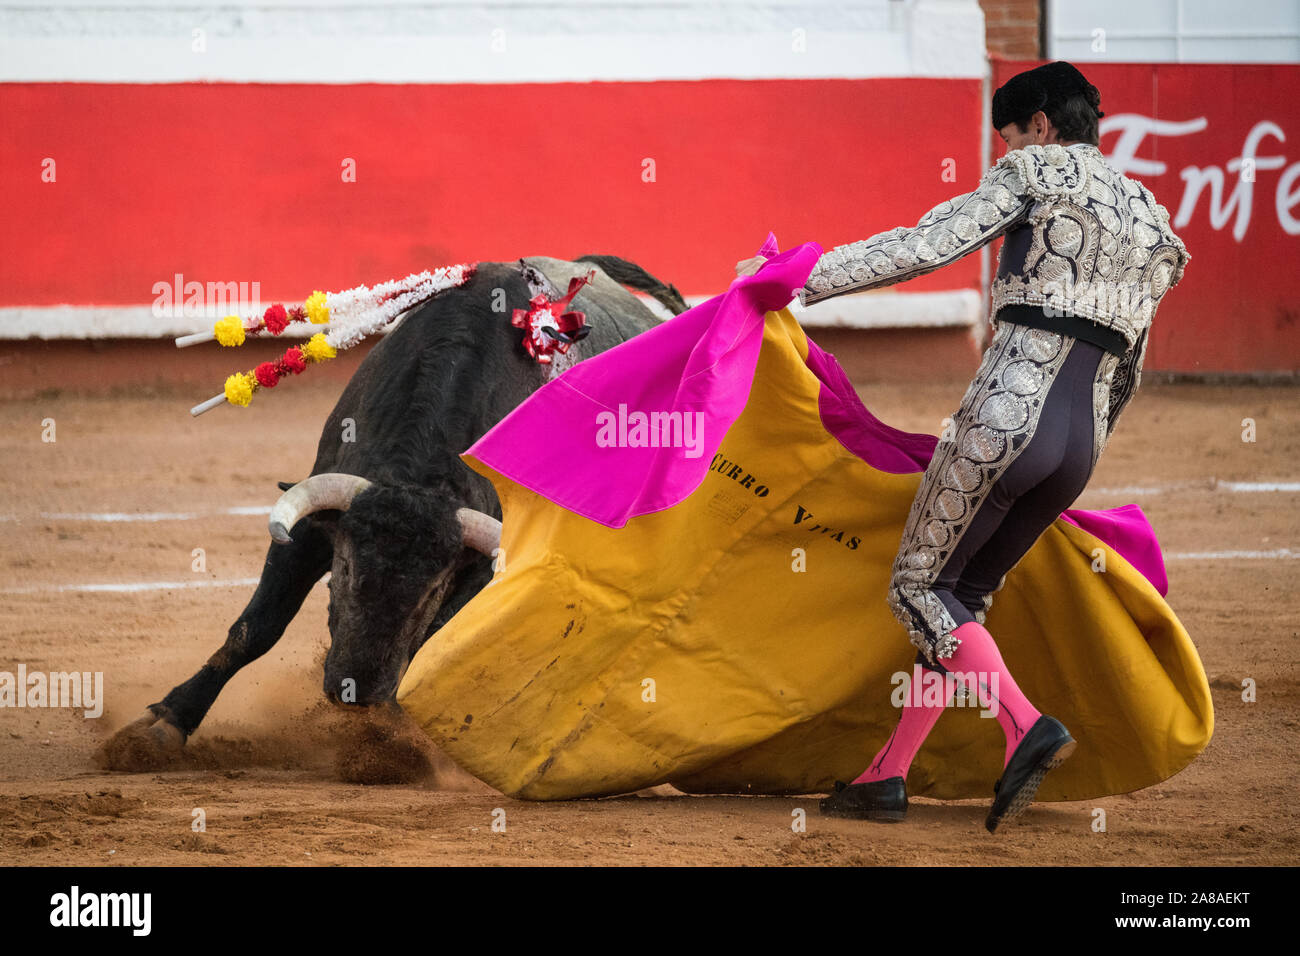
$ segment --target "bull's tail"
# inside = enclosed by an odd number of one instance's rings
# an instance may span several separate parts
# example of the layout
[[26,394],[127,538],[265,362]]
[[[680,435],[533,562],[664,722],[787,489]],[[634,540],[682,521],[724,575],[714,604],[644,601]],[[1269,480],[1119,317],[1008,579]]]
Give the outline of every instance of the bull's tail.
[[680,293],[674,286],[665,284],[634,263],[616,256],[591,254],[579,257],[576,262],[588,262],[598,266],[613,280],[627,287],[647,293],[676,315],[686,311],[688,307]]

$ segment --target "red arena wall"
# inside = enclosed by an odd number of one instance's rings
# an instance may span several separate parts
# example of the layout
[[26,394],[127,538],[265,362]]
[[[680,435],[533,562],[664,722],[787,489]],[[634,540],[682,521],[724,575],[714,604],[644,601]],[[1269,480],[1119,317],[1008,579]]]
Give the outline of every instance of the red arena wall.
[[[975,80],[906,78],[850,80],[722,80],[501,85],[89,84],[12,84],[0,86],[7,131],[0,143],[0,201],[17,227],[0,234],[0,306],[147,304],[158,281],[260,281],[264,297],[299,300],[315,289],[341,289],[460,261],[612,253],[635,260],[688,294],[715,294],[734,277],[734,262],[753,254],[771,229],[785,247],[812,239],[829,248],[917,218],[933,203],[975,186],[985,167],[980,155],[981,89]],[[911,285],[911,289],[961,289],[979,284],[977,258]],[[927,135],[899,137],[920,116]],[[55,162],[56,183],[42,181],[42,163]],[[356,182],[343,181],[343,163],[355,160]]]
[[[731,279],[733,266],[774,230],[783,247],[813,239],[830,248],[916,219],[936,202],[974,187],[991,158],[979,155],[988,104],[977,79],[887,78],[488,84],[0,83],[6,134],[0,141],[0,199],[11,227],[0,234],[0,308],[148,306],[160,281],[258,283],[264,300],[300,300],[314,289],[342,289],[465,260],[607,252],[633,259],[690,295],[716,295]],[[1103,91],[1102,149],[1127,172],[1145,182],[1168,208],[1194,259],[1157,318],[1146,367],[1180,372],[1283,373],[1300,370],[1300,271],[1293,268],[1300,225],[1300,155],[1289,153],[1286,137],[1300,131],[1300,66],[1087,64],[1086,73]],[[980,258],[974,257],[895,289],[907,293],[980,289]],[[1035,62],[994,60],[994,85]]]

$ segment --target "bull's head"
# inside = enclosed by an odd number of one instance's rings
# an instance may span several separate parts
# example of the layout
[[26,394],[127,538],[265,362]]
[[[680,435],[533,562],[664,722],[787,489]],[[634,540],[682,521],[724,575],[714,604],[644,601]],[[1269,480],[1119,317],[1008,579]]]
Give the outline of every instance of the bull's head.
[[491,556],[500,541],[500,521],[481,512],[449,504],[447,495],[420,488],[379,484],[354,475],[330,473],[315,475],[286,490],[272,510],[269,530],[276,543],[290,543],[290,532],[299,521],[320,511],[342,512],[334,526],[329,615],[331,643],[324,667],[325,695],[338,702],[371,705],[391,702],[407,664],[426,636],[458,572],[481,554]]

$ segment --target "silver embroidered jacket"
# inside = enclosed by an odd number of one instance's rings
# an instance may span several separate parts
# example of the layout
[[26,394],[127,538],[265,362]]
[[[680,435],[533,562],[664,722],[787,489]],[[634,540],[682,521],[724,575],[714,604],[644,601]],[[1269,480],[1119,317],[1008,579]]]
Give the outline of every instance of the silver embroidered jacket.
[[1010,151],[985,174],[976,190],[936,205],[913,228],[901,227],[829,251],[820,258],[798,297],[804,305],[846,293],[891,285],[932,272],[1006,234],[991,292],[993,321],[1001,308],[1015,303],[1042,306],[1050,312],[1079,316],[1122,333],[1129,348],[1114,376],[1109,428],[1138,386],[1151,321],[1162,296],[1181,279],[1189,257],[1183,242],[1171,231],[1168,212],[1142,184],[1111,169],[1098,148],[1088,144],[1050,145]]

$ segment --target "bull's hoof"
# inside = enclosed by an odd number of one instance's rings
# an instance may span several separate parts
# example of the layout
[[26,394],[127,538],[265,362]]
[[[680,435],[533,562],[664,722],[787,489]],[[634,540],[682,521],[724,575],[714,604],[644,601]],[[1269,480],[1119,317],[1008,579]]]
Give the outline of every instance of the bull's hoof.
[[183,758],[186,735],[167,719],[158,716],[150,710],[143,716],[124,727],[102,745],[97,754],[97,761],[103,769],[137,772],[143,772],[161,769],[177,764]]

